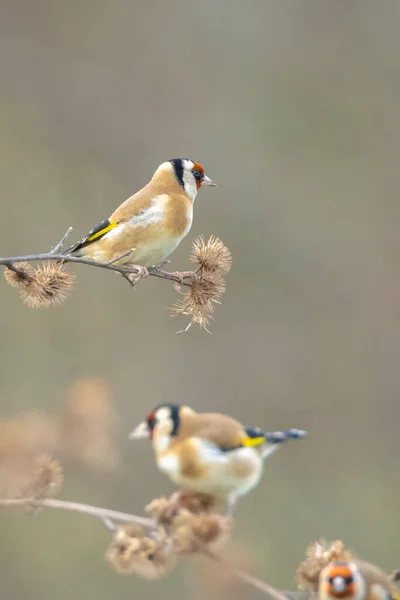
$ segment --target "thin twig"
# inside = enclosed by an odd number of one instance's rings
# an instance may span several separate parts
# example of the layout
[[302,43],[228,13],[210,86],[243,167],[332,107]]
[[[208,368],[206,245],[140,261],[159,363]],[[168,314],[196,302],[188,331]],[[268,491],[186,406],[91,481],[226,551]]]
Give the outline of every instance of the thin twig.
[[[0,507],[34,506],[40,508],[45,507],[65,510],[93,516],[99,519],[110,531],[115,532],[116,528],[115,522],[123,522],[140,524],[152,530],[156,531],[157,523],[152,519],[142,517],[128,513],[113,510],[86,504],[50,498],[40,500],[33,498],[29,498],[7,499],[0,499]],[[230,569],[233,575],[245,583],[271,597],[275,600],[288,600],[288,597],[280,591],[272,586],[243,571],[239,570],[219,556],[204,548],[203,554],[209,558],[224,565]]]
[[[57,254],[52,251],[47,253],[25,255],[9,257],[0,257],[0,264],[10,268],[10,264],[21,262],[56,261],[66,263],[76,263],[101,268],[119,273],[123,275],[132,274],[140,274],[141,270],[140,266],[136,265],[129,265],[119,266],[115,264],[107,262],[101,262],[82,257],[77,257],[70,255],[66,255],[61,253]],[[190,287],[191,283],[184,281],[176,272],[172,273],[159,269],[153,269],[149,268],[149,275],[156,277],[173,281],[186,286]]]
[[27,505],[32,506],[44,507],[60,509],[87,514],[98,518],[105,523],[104,519],[113,521],[117,521],[131,523],[136,523],[148,527],[153,528],[155,524],[154,520],[148,518],[142,517],[127,513],[99,507],[80,503],[50,498],[40,500],[27,498],[20,498],[18,499],[0,499],[0,506],[7,507],[14,507]]
[[219,556],[208,550],[204,550],[204,554],[211,559],[222,564],[230,569],[235,576],[239,579],[255,588],[264,593],[270,596],[276,600],[289,600],[282,592],[270,585],[243,571],[237,569],[232,565]]
[[72,226],[71,228],[70,226],[64,235],[58,243],[50,250],[50,254],[56,254],[61,250],[64,243],[66,239],[70,234],[73,230]]

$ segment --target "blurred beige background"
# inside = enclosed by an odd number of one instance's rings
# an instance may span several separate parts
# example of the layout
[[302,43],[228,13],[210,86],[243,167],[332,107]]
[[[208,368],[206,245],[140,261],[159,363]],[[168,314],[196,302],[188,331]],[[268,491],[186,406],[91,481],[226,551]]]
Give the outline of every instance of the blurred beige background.
[[[261,485],[239,505],[234,536],[253,557],[252,571],[274,585],[294,588],[294,570],[308,542],[319,536],[344,539],[357,553],[389,570],[400,566],[399,478],[400,294],[400,166],[400,6],[394,0],[228,0],[195,2],[130,0],[0,1],[0,178],[2,189],[1,255],[47,251],[72,224],[75,240],[110,213],[121,201],[144,184],[161,161],[183,155],[202,163],[219,188],[202,191],[196,202],[193,230],[173,256],[172,269],[187,269],[190,241],[198,234],[217,234],[232,249],[234,265],[210,335],[194,327],[185,335],[175,334],[187,321],[168,316],[175,294],[168,282],[148,279],[133,291],[115,274],[77,266],[78,286],[62,306],[41,311],[26,308],[7,284],[1,284],[1,417],[32,409],[60,413],[68,386],[81,376],[104,376],[114,393],[122,457],[119,468],[105,473],[67,464],[62,497],[139,513],[150,498],[174,489],[155,469],[150,446],[126,442],[129,430],[159,401],[185,402],[197,409],[225,411],[249,424],[266,428],[301,427],[311,432],[307,441],[286,445],[268,465]],[[183,565],[167,579],[154,584],[114,573],[103,558],[109,535],[95,519],[48,510],[36,519],[0,512],[0,574],[4,598],[40,600],[82,598],[105,599],[203,597],[192,565]],[[256,599],[257,593],[243,588],[240,593]]]

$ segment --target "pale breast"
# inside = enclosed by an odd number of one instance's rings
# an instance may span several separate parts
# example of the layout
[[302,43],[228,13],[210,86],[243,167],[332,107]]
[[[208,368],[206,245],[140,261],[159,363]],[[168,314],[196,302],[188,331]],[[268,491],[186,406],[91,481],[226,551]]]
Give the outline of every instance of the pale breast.
[[208,441],[200,438],[191,438],[185,442],[189,447],[182,448],[178,459],[176,452],[168,452],[158,458],[158,467],[175,482],[184,487],[199,491],[223,496],[233,492],[241,495],[245,494],[257,484],[260,478],[262,470],[262,460],[259,454],[251,448],[242,448],[229,452],[224,452]]

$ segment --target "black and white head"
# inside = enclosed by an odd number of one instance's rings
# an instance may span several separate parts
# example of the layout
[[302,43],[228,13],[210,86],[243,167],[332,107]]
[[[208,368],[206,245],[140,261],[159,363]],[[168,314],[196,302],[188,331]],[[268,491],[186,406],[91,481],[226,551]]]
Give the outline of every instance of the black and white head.
[[167,449],[173,438],[179,434],[182,416],[184,417],[188,414],[195,414],[190,408],[176,404],[165,403],[157,406],[147,415],[146,420],[139,424],[129,435],[129,439],[151,439],[156,450],[159,451]]
[[186,158],[174,158],[160,165],[155,174],[156,177],[159,174],[171,173],[176,180],[183,188],[190,198],[194,200],[201,186],[212,186],[216,187],[216,185],[205,173],[202,165]]

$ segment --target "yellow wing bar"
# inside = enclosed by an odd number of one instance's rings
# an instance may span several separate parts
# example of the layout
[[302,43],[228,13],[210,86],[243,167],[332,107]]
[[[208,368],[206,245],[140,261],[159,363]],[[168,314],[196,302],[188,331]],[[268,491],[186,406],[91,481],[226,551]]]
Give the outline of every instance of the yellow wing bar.
[[247,437],[242,440],[242,445],[246,447],[252,447],[260,445],[265,443],[265,437],[261,436],[257,437]]
[[100,228],[96,228],[96,230],[87,237],[86,242],[91,242],[103,236],[109,231],[113,229],[117,226],[117,222],[112,222],[106,221],[107,224],[104,227]]

